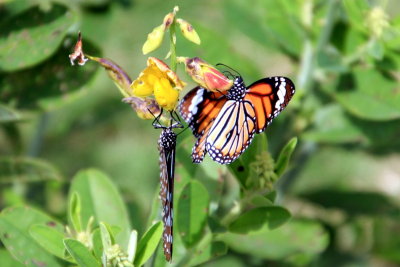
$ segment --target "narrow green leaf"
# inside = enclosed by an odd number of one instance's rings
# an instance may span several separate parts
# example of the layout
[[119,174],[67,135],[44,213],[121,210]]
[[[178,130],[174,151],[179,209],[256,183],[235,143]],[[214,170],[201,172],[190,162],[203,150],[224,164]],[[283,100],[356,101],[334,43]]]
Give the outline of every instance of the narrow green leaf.
[[100,228],[101,238],[103,247],[106,252],[113,244],[112,243],[110,234],[107,227],[104,223],[100,222],[99,224]]
[[191,258],[188,265],[191,266],[195,266],[199,265],[208,261],[226,254],[228,249],[226,245],[222,242],[218,241],[214,242],[213,242],[205,247],[206,248],[199,251],[196,251],[192,257]]
[[78,266],[83,267],[94,267],[98,266],[98,267],[102,266],[100,264],[87,248],[80,242],[76,240],[72,239],[64,239],[64,243],[65,247],[70,254],[74,259],[78,265]]
[[15,182],[17,181],[25,183],[42,181],[49,180],[62,180],[62,176],[56,168],[48,162],[46,161],[34,158],[24,158],[26,157],[18,158],[12,158],[4,157],[0,159],[0,184]]
[[49,10],[45,11],[41,10],[39,6],[34,6],[22,12],[4,20],[0,27],[5,30],[2,34],[0,41],[0,58],[2,58],[0,65],[0,70],[7,71],[13,71],[24,68],[30,67],[44,60],[53,54],[58,48],[70,28],[77,20],[76,14],[63,5],[52,3]]
[[197,243],[201,238],[203,234],[203,231],[207,221],[209,202],[209,196],[207,191],[201,183],[195,180],[192,180],[186,185],[181,194],[178,201],[177,220],[178,230],[183,242],[186,247],[191,247]]
[[65,249],[63,244],[64,234],[63,232],[53,227],[45,225],[34,225],[30,227],[29,232],[35,241],[39,244],[46,250],[50,253],[60,258],[65,260]]
[[127,251],[128,255],[128,261],[133,263],[136,252],[137,246],[137,232],[136,230],[132,230],[130,237]]
[[19,261],[27,266],[35,267],[44,265],[57,267],[61,266],[54,256],[49,253],[37,243],[29,233],[29,228],[33,225],[38,225],[49,226],[54,228],[61,232],[63,231],[63,226],[45,214],[31,208],[25,207],[16,207],[14,208],[10,208],[3,210],[0,214],[0,239],[9,252]]
[[159,242],[161,238],[163,230],[163,227],[162,222],[159,221],[150,227],[143,236],[140,240],[137,247],[137,252],[135,257],[134,264],[136,266],[141,266],[149,259],[156,249]]
[[237,233],[246,233],[250,231],[260,230],[264,225],[268,225],[269,229],[273,229],[285,223],[291,216],[288,210],[282,207],[278,206],[271,206],[269,207],[261,207],[248,211],[241,215],[234,221],[229,225],[229,231]]
[[71,198],[69,199],[68,214],[69,219],[73,226],[76,232],[81,232],[83,228],[82,226],[81,215],[81,205],[79,195],[76,193],[78,192],[73,192]]
[[100,221],[105,222],[110,225],[114,225],[120,228],[121,230],[116,236],[117,243],[121,244],[124,249],[127,247],[130,233],[130,224],[127,211],[122,199],[116,187],[104,173],[94,169],[87,169],[89,170],[80,171],[73,179],[71,185],[69,198],[71,199],[75,191],[79,195],[81,204],[81,217],[83,226],[87,225],[90,217],[94,215],[95,221],[95,226]]
[[103,245],[102,243],[100,229],[98,228],[94,230],[92,234],[93,250],[95,256],[98,261],[101,261],[103,252]]
[[276,162],[275,167],[275,173],[279,176],[281,176],[283,174],[287,167],[291,156],[297,144],[297,137],[293,137],[284,147],[281,151]]

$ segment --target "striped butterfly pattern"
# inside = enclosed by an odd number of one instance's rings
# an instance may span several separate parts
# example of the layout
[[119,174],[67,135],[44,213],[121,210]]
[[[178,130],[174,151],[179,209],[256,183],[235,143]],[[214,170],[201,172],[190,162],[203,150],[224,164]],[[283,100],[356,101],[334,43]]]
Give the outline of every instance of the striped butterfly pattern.
[[174,133],[173,128],[183,128],[182,124],[179,122],[173,122],[171,119],[171,124],[167,127],[160,124],[157,117],[153,123],[153,127],[162,129],[158,142],[160,173],[160,195],[162,206],[163,220],[164,228],[162,238],[163,236],[163,244],[164,254],[167,261],[172,261],[173,245],[173,199],[174,183],[175,161],[175,155],[177,135]]
[[262,133],[277,115],[285,108],[295,92],[295,87],[293,83],[289,78],[277,76],[261,79],[246,87],[241,76],[236,76],[233,85],[228,91],[222,92],[212,92],[200,87],[196,87],[187,93],[179,104],[179,111],[182,117],[188,124],[197,140],[192,151],[192,159],[194,163],[200,163],[203,159],[206,153],[215,161],[221,164],[229,164],[239,157],[247,148],[253,139],[255,133]]

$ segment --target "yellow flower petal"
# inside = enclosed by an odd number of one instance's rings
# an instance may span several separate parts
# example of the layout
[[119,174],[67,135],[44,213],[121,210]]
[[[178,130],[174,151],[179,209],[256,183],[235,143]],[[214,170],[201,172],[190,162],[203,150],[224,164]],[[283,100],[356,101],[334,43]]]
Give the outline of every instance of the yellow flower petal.
[[154,88],[154,95],[157,102],[160,106],[161,107],[169,111],[175,110],[174,109],[178,101],[179,95],[179,91],[173,88],[171,85],[170,81],[164,78],[157,81],[156,82]]
[[132,84],[131,86],[133,94],[136,96],[141,97],[146,97],[150,96],[153,92],[153,87],[146,83],[142,80],[135,80]]

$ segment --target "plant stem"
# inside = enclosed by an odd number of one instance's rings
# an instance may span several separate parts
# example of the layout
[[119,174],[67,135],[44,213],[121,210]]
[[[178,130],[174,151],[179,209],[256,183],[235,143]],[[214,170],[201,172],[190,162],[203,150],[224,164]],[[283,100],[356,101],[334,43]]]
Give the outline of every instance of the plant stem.
[[[326,17],[325,24],[317,41],[315,48],[313,50],[312,41],[308,37],[304,43],[304,47],[302,55],[300,70],[298,77],[298,88],[308,89],[312,87],[312,75],[317,65],[316,60],[317,56],[323,49],[329,41],[332,31],[335,20],[335,14],[337,10],[337,7],[340,2],[339,0],[330,0],[328,3],[328,9]],[[306,12],[306,16],[307,16],[304,20],[305,26],[309,28],[312,26],[312,13]]]
[[40,116],[36,131],[32,141],[31,141],[30,145],[28,149],[27,155],[31,157],[35,157],[38,156],[42,146],[44,134],[49,120],[49,113],[45,112]]
[[176,25],[175,18],[170,26],[169,33],[170,31],[170,50],[171,66],[172,71],[176,72],[177,67],[176,48]]

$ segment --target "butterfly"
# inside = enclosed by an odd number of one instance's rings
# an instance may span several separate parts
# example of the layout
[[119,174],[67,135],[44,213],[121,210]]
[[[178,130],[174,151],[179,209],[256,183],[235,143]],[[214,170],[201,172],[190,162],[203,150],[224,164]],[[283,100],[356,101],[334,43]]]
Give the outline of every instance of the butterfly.
[[198,86],[187,93],[181,101],[178,107],[180,113],[182,117],[188,124],[197,140],[192,151],[192,159],[194,163],[200,163],[203,159],[206,153],[215,161],[221,164],[229,164],[239,157],[248,147],[253,139],[255,133],[262,133],[277,115],[285,108],[295,92],[295,87],[293,82],[289,78],[277,76],[261,79],[246,87],[241,76],[234,76],[234,81],[233,85],[229,90],[222,92],[212,92]]
[[175,156],[177,135],[173,130],[173,128],[182,128],[183,126],[178,120],[176,122],[171,112],[171,118],[170,126],[163,126],[159,121],[161,114],[153,120],[153,126],[157,129],[161,127],[162,131],[158,140],[159,159],[160,171],[160,196],[162,204],[164,229],[163,230],[163,248],[165,257],[167,261],[172,261],[173,243],[173,198],[174,184],[175,162]]

